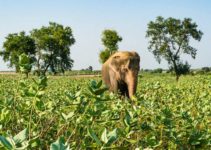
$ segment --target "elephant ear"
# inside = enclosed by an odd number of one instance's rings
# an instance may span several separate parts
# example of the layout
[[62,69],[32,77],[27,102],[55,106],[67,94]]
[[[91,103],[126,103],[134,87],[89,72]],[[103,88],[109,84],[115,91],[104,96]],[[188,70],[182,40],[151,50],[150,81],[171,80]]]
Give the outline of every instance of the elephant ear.
[[131,69],[139,70],[140,66],[139,65],[140,61],[140,57],[132,57],[128,60],[127,65],[127,66],[130,70]]

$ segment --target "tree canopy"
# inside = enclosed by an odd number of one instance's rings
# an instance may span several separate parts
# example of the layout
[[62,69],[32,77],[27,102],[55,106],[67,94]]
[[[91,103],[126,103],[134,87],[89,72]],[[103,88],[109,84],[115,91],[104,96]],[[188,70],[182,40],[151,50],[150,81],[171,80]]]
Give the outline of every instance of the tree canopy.
[[203,33],[199,30],[196,28],[198,27],[196,23],[192,22],[191,18],[186,18],[183,20],[176,19],[171,17],[166,19],[162,18],[164,17],[159,16],[155,21],[150,21],[148,25],[148,29],[146,35],[146,37],[150,38],[148,50],[153,53],[156,59],[160,64],[161,60],[161,59],[165,59],[168,63],[171,69],[172,67],[176,75],[176,79],[178,80],[181,74],[185,73],[184,72],[184,68],[186,68],[190,65],[187,64],[187,61],[185,65],[181,60],[181,54],[186,54],[191,55],[192,58],[195,59],[197,51],[197,49],[191,46],[190,45],[190,40],[191,38],[195,40],[200,41],[202,37]]
[[72,33],[72,29],[69,27],[62,27],[64,26],[50,21],[49,26],[46,27],[44,26],[39,29],[34,29],[31,33],[31,35],[34,39],[36,43],[37,47],[37,52],[36,50],[37,56],[37,70],[41,70],[45,73],[48,69],[50,66],[51,71],[55,73],[59,70],[63,72],[65,71],[63,70],[70,70],[73,66],[73,61],[70,57],[70,46],[74,44],[75,40]]
[[101,39],[104,46],[105,47],[104,50],[101,51],[99,56],[100,58],[100,62],[103,63],[109,58],[111,54],[112,54],[118,50],[118,42],[121,42],[122,41],[122,37],[119,36],[117,32],[118,31],[112,30],[106,29],[108,30],[104,30],[102,34],[102,39]]
[[25,32],[10,34],[7,36],[5,41],[3,44],[3,51],[0,52],[0,54],[5,62],[9,62],[9,67],[15,67],[18,72],[20,68],[19,63],[19,56],[25,53],[30,60],[30,64],[36,67],[39,75],[41,72],[45,74],[49,67],[54,74],[59,71],[64,73],[65,70],[71,70],[74,61],[70,57],[70,46],[74,44],[75,40],[72,33],[72,30],[69,26],[65,27],[62,25],[54,22],[50,22],[48,26],[44,26],[39,29],[35,29],[31,31],[31,35],[26,35]]
[[16,71],[18,72],[20,68],[19,65],[18,60],[19,62],[19,56],[23,53],[29,56],[31,62],[33,62],[35,58],[35,48],[36,50],[35,42],[31,37],[25,34],[25,32],[19,32],[21,33],[16,33],[10,34],[7,36],[5,41],[3,44],[3,51],[0,52],[0,55],[3,56],[3,60],[6,62],[9,62],[9,67],[15,67]]

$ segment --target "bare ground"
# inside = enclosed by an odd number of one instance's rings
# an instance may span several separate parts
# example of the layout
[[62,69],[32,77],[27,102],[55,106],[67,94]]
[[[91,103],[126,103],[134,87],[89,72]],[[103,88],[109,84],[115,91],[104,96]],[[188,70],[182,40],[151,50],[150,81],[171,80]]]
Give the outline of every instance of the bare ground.
[[[99,77],[102,75],[69,75],[69,77],[78,78],[90,78],[95,77]],[[0,75],[16,75],[19,73],[7,71],[0,71]],[[63,77],[61,76],[57,75],[59,76],[56,75],[52,77]]]

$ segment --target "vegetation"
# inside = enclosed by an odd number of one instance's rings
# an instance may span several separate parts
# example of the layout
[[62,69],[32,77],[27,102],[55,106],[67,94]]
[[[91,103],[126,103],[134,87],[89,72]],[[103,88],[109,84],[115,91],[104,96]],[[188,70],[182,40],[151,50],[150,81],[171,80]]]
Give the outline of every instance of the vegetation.
[[25,54],[24,53],[20,55],[19,58],[19,63],[18,64],[20,68],[21,73],[27,74],[26,75],[27,79],[28,77],[28,75],[31,70],[32,66],[31,61],[30,63],[30,58]]
[[3,45],[4,50],[0,52],[0,55],[3,56],[3,60],[10,63],[9,66],[15,68],[18,73],[20,70],[20,66],[18,65],[18,61],[19,55],[24,53],[30,57],[30,61],[33,66],[39,75],[41,74],[45,74],[50,68],[53,73],[62,72],[63,74],[66,70],[70,70],[73,66],[73,61],[70,57],[70,46],[74,44],[75,40],[72,33],[72,29],[69,27],[65,27],[62,25],[52,22],[51,21],[47,27],[44,26],[39,29],[35,29],[31,31],[31,35],[25,35],[25,32],[10,34],[6,37],[6,40]]
[[1,75],[0,80],[0,115],[0,149],[55,149],[59,147],[62,149],[141,149],[149,148],[156,149],[208,149],[211,145],[211,101],[210,85],[211,76],[185,76],[181,77],[180,82],[176,83],[172,77],[166,74],[156,76],[155,74],[150,75],[142,74],[139,78],[139,82],[136,97],[133,101],[126,98],[121,99],[118,95],[108,93],[99,78],[91,79],[52,76],[47,78],[45,77],[31,77],[25,80],[20,76],[15,75],[7,76]]
[[89,66],[89,67],[85,69],[81,69],[81,71],[93,72],[91,71],[93,71],[93,67],[91,66]]
[[36,51],[37,57],[37,63],[36,61],[38,73],[42,71],[45,74],[49,67],[54,74],[58,71],[64,73],[65,70],[70,70],[73,66],[73,61],[70,57],[70,46],[74,44],[75,40],[72,34],[72,29],[69,27],[62,27],[64,26],[53,22],[50,22],[48,27],[43,26],[42,28],[38,29],[34,29],[31,33],[31,34],[35,41],[37,46],[37,53]]
[[163,69],[162,68],[159,68],[155,69],[151,72],[154,73],[162,73],[163,71]]
[[211,68],[207,67],[202,67],[202,71],[204,71],[206,73],[211,71]]
[[102,51],[101,51],[99,56],[100,58],[100,62],[103,63],[109,58],[111,54],[112,54],[118,50],[118,42],[121,42],[122,41],[122,37],[120,37],[116,31],[112,30],[104,30],[102,34],[102,42],[105,47],[106,48]]
[[[155,22],[150,22],[148,26],[147,37],[151,38],[149,49],[151,50],[160,63],[162,57],[167,60],[170,66],[168,71],[158,68],[154,70],[142,70],[138,80],[137,94],[131,100],[125,97],[121,97],[117,94],[109,93],[99,77],[101,71],[93,71],[92,65],[80,71],[67,71],[65,75],[72,75],[72,77],[68,76],[53,76],[46,77],[47,70],[51,69],[52,73],[62,72],[64,74],[64,70],[71,70],[74,61],[70,58],[70,46],[75,43],[71,28],[56,23],[50,22],[48,27],[43,26],[39,29],[34,29],[29,37],[23,32],[16,34],[9,34],[4,43],[4,50],[0,53],[3,57],[4,61],[9,61],[11,67],[15,67],[17,71],[24,73],[17,75],[0,75],[0,149],[14,150],[35,149],[40,150],[45,149],[58,150],[81,149],[133,149],[137,150],[152,149],[209,149],[211,145],[211,76],[209,67],[205,67],[200,70],[204,75],[193,74],[194,70],[191,75],[181,76],[181,75],[190,73],[190,64],[181,62],[180,57],[181,53],[190,54],[194,59],[196,55],[196,49],[189,45],[189,39],[192,38],[199,41],[202,36],[202,32],[197,29],[197,25],[189,19],[185,19],[182,21],[172,18],[164,19],[159,16]],[[106,50],[100,52],[100,59],[102,63],[106,61],[108,57],[118,49],[118,44],[122,39],[115,30],[104,30],[102,40]],[[74,76],[79,74],[86,74],[99,75],[91,78],[81,78]],[[37,67],[38,76],[29,76],[32,67]],[[176,82],[170,74],[164,73],[174,70],[177,80],[181,77],[180,82]]]
[[22,32],[18,33],[10,34],[6,37],[6,41],[3,44],[3,46],[4,50],[0,52],[0,56],[2,56],[4,61],[7,62],[9,62],[9,67],[15,67],[17,73],[20,69],[18,62],[19,60],[19,56],[23,53],[29,56],[30,57],[30,61],[33,62],[35,59],[35,55],[36,51],[35,42],[31,37],[25,34],[25,32]]
[[185,74],[189,71],[190,67],[186,61],[185,65],[181,60],[181,54],[186,54],[191,55],[191,57],[195,59],[197,50],[189,44],[191,37],[195,40],[200,41],[203,34],[200,30],[197,30],[197,24],[192,22],[191,18],[186,18],[182,21],[178,19],[173,18],[169,18],[165,19],[163,17],[159,16],[154,22],[152,21],[148,24],[148,28],[147,32],[146,37],[150,38],[149,47],[148,47],[150,52],[151,51],[154,55],[157,61],[160,63],[162,57],[163,58],[167,61],[169,65],[174,71],[176,75],[177,82],[180,76],[180,75]]

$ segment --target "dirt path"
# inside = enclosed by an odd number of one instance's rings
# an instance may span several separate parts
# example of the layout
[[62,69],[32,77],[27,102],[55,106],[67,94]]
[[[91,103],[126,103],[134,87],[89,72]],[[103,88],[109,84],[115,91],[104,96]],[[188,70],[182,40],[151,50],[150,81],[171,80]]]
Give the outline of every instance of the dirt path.
[[[82,75],[78,74],[80,75],[68,75],[63,77],[68,77],[79,78],[90,78],[95,77],[99,77],[102,75]],[[14,72],[5,72],[7,71],[3,72],[0,71],[0,75],[18,75],[18,73]],[[57,75],[53,76],[52,74],[52,77],[61,77],[63,76]]]
[[102,75],[70,75],[70,77],[100,77]]
[[16,74],[16,72],[4,71],[0,71],[0,74],[8,74],[8,75],[12,74]]

